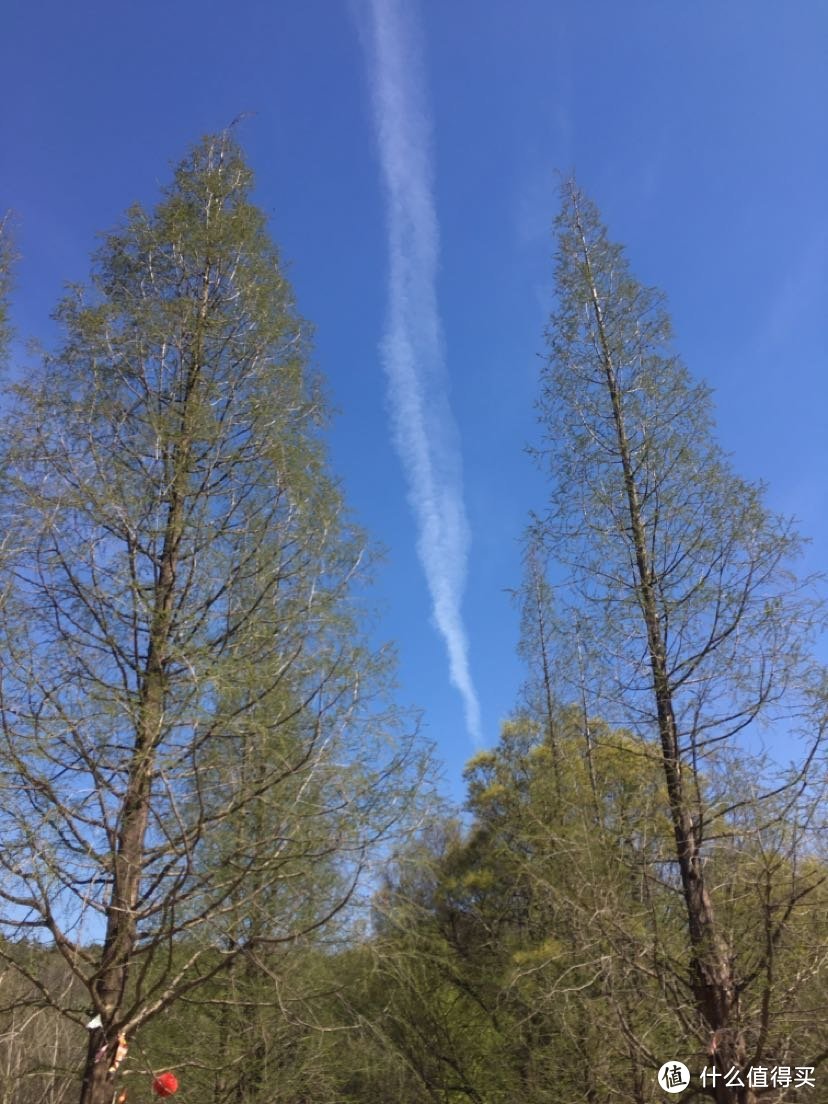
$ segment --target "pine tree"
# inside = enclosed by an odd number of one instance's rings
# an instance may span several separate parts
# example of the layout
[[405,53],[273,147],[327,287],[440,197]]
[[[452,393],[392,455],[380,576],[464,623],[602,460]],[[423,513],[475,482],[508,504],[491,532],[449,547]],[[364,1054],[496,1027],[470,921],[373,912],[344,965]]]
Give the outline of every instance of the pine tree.
[[[339,913],[353,891],[368,849],[397,819],[415,781],[411,749],[387,704],[388,655],[371,653],[362,637],[354,586],[370,556],[328,469],[321,436],[327,413],[319,382],[308,368],[309,338],[260,212],[251,202],[252,173],[227,133],[205,139],[184,159],[154,212],[135,205],[97,254],[90,291],[76,287],[58,310],[66,340],[35,377],[15,387],[3,435],[5,541],[0,622],[0,754],[3,932],[52,942],[86,994],[86,1008],[31,976],[41,998],[80,1025],[92,1019],[80,1096],[82,1104],[111,1104],[118,1043],[256,946],[287,944]],[[320,865],[337,872],[322,885]]]

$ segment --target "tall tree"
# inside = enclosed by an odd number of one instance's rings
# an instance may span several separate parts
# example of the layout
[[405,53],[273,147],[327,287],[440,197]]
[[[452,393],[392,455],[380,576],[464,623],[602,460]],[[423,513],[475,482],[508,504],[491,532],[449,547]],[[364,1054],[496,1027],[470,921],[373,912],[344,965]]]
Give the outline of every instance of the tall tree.
[[[318,381],[308,369],[309,329],[299,317],[262,214],[250,201],[251,172],[227,133],[206,139],[184,159],[154,212],[134,206],[97,255],[90,294],[78,287],[58,309],[66,341],[36,377],[14,388],[3,437],[5,545],[0,620],[0,758],[3,932],[51,941],[86,994],[84,1006],[29,972],[41,998],[80,1025],[91,1020],[80,1094],[82,1104],[110,1104],[121,1041],[253,947],[289,942],[325,923],[347,903],[369,847],[396,821],[416,779],[411,739],[403,737],[385,697],[388,655],[372,655],[361,636],[355,585],[369,556],[329,473],[320,434],[326,411]],[[8,953],[9,966],[27,974],[24,958]],[[320,863],[337,873],[321,884]]]
[[[610,241],[594,205],[569,181],[557,225],[557,306],[548,331],[550,358],[542,373],[539,409],[544,438],[536,453],[552,479],[549,508],[536,524],[536,535],[567,573],[558,621],[577,628],[557,654],[562,673],[580,655],[590,712],[655,740],[663,769],[689,948],[686,981],[693,998],[698,1036],[706,1035],[720,1073],[774,1053],[774,1002],[781,992],[773,964],[793,909],[815,888],[818,875],[797,877],[767,911],[757,898],[755,944],[765,948],[746,969],[723,916],[726,893],[720,875],[712,880],[705,864],[741,834],[737,822],[746,805],[730,784],[738,733],[748,738],[762,724],[774,724],[789,737],[807,716],[817,737],[825,721],[815,710],[808,650],[814,608],[788,568],[800,545],[791,524],[767,511],[761,488],[737,477],[713,438],[710,390],[693,382],[671,347],[670,324],[661,293],[634,280],[622,249]],[[767,804],[766,815],[772,825],[791,815],[812,761],[807,754],[803,768],[781,784],[788,803]],[[719,1103],[753,1100],[750,1087],[728,1087],[721,1076],[711,1093]],[[574,700],[581,694],[575,672],[570,683]],[[759,833],[764,819],[757,812],[752,824]]]

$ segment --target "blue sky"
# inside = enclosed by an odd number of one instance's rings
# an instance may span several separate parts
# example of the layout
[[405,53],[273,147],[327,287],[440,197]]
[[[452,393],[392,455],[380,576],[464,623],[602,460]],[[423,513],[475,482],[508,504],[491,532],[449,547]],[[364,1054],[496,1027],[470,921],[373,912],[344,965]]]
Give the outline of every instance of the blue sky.
[[[828,564],[826,309],[828,305],[828,66],[828,7],[821,0],[716,2],[487,0],[239,0],[233,5],[181,0],[138,4],[11,0],[4,12],[0,54],[1,207],[16,211],[20,262],[13,310],[18,335],[50,337],[48,317],[65,281],[84,280],[96,238],[135,199],[150,204],[189,144],[245,111],[255,112],[237,131],[257,175],[257,199],[268,214],[304,314],[316,324],[317,360],[340,413],[331,436],[332,460],[358,518],[389,551],[378,581],[382,635],[397,640],[400,658],[400,700],[423,707],[426,733],[438,744],[454,793],[477,726],[482,744],[494,742],[523,676],[515,655],[517,620],[505,589],[519,583],[518,539],[530,508],[543,503],[543,484],[522,449],[535,435],[533,404],[551,294],[551,222],[557,206],[555,172],[573,170],[601,208],[613,237],[626,243],[638,278],[667,290],[682,356],[715,389],[720,437],[741,475],[768,480],[771,505],[798,518],[811,543],[807,567]],[[389,148],[377,126],[400,93],[406,132],[417,151],[423,222],[431,236],[421,264],[397,269],[398,281],[415,280],[436,340],[414,352],[424,359],[426,437],[438,441],[428,502],[411,482],[417,444],[402,439],[388,349],[394,325],[393,217],[389,215]],[[456,513],[439,555],[430,591],[421,541],[430,501]],[[384,20],[395,55],[384,102],[380,93],[376,20]],[[451,682],[445,640],[464,640],[467,674],[462,693]],[[453,594],[441,637],[431,601],[443,583]],[[401,204],[410,184],[406,161],[397,177]],[[420,333],[423,314],[398,324]],[[471,697],[479,704],[479,723],[469,713]]]

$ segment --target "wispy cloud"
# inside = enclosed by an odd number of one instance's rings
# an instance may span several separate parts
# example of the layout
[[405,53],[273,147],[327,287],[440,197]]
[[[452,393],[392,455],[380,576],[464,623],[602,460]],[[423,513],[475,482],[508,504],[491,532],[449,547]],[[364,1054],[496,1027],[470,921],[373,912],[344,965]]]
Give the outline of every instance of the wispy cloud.
[[469,667],[468,642],[461,611],[469,545],[469,531],[463,499],[461,458],[457,430],[448,400],[443,340],[435,287],[440,237],[433,198],[429,124],[421,69],[418,28],[411,17],[411,0],[368,0],[369,18],[363,28],[371,80],[379,155],[385,185],[390,262],[388,322],[381,352],[387,376],[395,440],[407,477],[410,500],[419,530],[418,551],[430,591],[434,621],[447,646],[450,678],[463,700],[467,730],[476,743],[480,740],[480,708]]

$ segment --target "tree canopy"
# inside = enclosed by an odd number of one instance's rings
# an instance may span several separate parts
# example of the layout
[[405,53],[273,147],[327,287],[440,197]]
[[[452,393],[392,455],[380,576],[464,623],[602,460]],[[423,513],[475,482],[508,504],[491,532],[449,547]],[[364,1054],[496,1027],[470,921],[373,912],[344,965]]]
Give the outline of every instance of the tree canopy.
[[261,212],[249,200],[253,178],[237,146],[224,134],[205,139],[181,162],[155,211],[133,207],[96,256],[90,289],[74,288],[58,309],[65,341],[34,376],[15,386],[3,433],[4,521],[0,696],[4,931],[52,941],[77,985],[55,992],[11,953],[6,960],[76,1025],[96,1015],[101,1025],[90,1031],[83,1104],[109,1104],[118,1043],[256,944],[294,941],[333,918],[349,899],[370,847],[395,826],[417,777],[415,756],[386,698],[389,655],[371,653],[360,624],[355,585],[372,557],[328,469],[320,433],[327,414],[319,381],[308,368],[310,330],[300,317]]
[[[132,206],[95,255],[88,285],[72,287],[58,308],[58,347],[6,390],[0,453],[0,1104],[126,1104],[138,1076],[162,1095],[178,1081],[207,1104],[539,1104],[661,1101],[660,1064],[680,1056],[693,1076],[692,1096],[726,1104],[796,1104],[828,1059],[825,1034],[828,880],[824,839],[826,680],[812,649],[824,613],[817,581],[796,576],[801,541],[792,522],[767,508],[764,488],[739,477],[715,439],[711,395],[677,357],[662,293],[639,282],[587,196],[568,180],[556,226],[555,301],[539,381],[537,458],[549,490],[525,532],[524,577],[515,590],[525,680],[495,744],[467,762],[464,810],[436,795],[429,750],[393,697],[393,650],[376,644],[365,595],[376,553],[349,513],[324,448],[329,404],[311,361],[311,329],[299,314],[240,149],[227,131],[201,140],[180,163],[154,209]],[[799,761],[779,768],[760,749],[765,732],[803,743]],[[6,341],[11,244],[0,232],[0,342]]]

